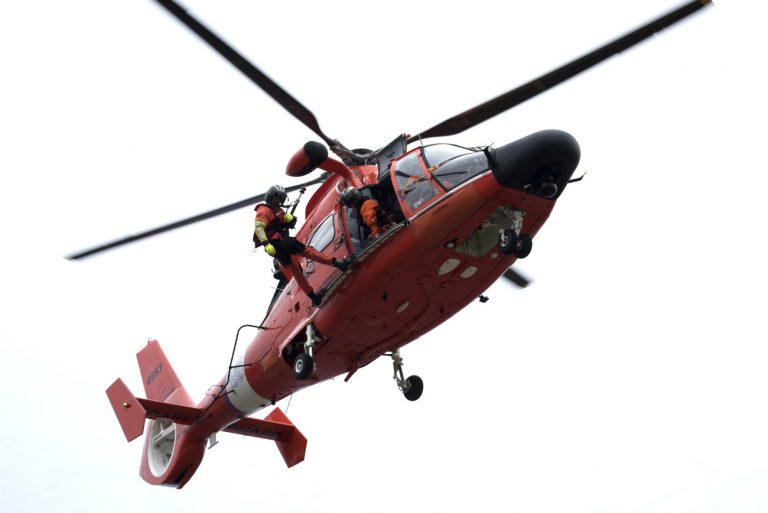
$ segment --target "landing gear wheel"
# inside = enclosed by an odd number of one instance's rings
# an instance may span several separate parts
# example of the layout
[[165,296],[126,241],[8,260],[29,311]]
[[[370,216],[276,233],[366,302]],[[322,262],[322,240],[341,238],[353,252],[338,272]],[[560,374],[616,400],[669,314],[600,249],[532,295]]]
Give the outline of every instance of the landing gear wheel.
[[388,354],[393,358],[393,366],[394,372],[393,379],[396,381],[398,388],[409,401],[415,401],[421,397],[423,390],[423,381],[418,375],[412,375],[405,380],[402,367],[403,361],[398,350],[395,350]]
[[532,247],[532,240],[529,235],[525,234],[520,234],[514,249],[514,253],[517,257],[522,259],[526,257],[530,254]]
[[519,241],[519,237],[515,231],[511,229],[506,229],[500,232],[498,242],[498,246],[501,252],[505,254],[511,254],[515,249]]
[[420,398],[423,392],[423,381],[420,377],[416,375],[412,375],[406,379],[405,384],[403,388],[403,393],[406,399],[410,401],[415,401]]
[[293,365],[293,372],[296,379],[300,380],[304,380],[311,376],[314,369],[314,364],[313,359],[308,353],[301,353],[296,358]]

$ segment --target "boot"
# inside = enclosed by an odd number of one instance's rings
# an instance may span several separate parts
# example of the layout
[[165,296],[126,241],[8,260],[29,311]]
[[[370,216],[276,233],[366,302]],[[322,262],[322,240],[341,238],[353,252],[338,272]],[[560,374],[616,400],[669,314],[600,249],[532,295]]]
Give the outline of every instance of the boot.
[[320,306],[321,304],[324,293],[324,291],[320,291],[316,292],[312,291],[312,292],[308,293],[308,296],[312,302],[314,306]]
[[333,266],[340,270],[340,271],[345,272],[349,269],[350,265],[350,264],[347,258],[343,260],[338,260],[335,258],[333,258],[331,264]]

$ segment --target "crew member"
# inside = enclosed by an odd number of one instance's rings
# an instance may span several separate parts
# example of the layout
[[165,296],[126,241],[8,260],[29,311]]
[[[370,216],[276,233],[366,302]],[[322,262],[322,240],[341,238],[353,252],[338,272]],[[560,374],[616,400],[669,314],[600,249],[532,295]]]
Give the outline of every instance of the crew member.
[[342,193],[341,198],[341,202],[344,206],[352,208],[358,208],[361,217],[363,221],[370,230],[370,238],[375,238],[381,235],[385,231],[389,229],[393,222],[392,216],[385,211],[378,201],[371,198],[364,198],[360,190],[353,187],[347,187]]
[[322,299],[323,291],[315,292],[306,279],[298,262],[292,256],[299,255],[311,260],[338,268],[343,272],[348,269],[349,264],[346,260],[342,261],[327,257],[310,246],[307,246],[288,234],[289,229],[294,227],[297,219],[290,213],[283,210],[283,204],[288,198],[283,186],[275,185],[269,188],[265,196],[265,202],[256,206],[255,225],[253,239],[256,248],[263,245],[267,254],[277,259],[286,278],[293,276],[298,284],[311,300],[314,305],[319,306]]

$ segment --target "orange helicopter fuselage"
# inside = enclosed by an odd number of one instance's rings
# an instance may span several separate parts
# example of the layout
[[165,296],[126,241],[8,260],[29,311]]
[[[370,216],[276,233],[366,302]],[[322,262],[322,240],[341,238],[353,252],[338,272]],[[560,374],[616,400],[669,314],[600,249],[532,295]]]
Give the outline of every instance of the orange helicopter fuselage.
[[[400,160],[418,155],[424,182],[435,179],[419,147],[391,161],[392,172],[383,179],[391,181],[402,211],[402,220],[371,245],[354,250],[349,214],[339,202],[340,193],[351,181],[349,175],[334,174],[315,194],[308,204],[307,219],[296,235],[301,242],[310,243],[322,223],[333,223],[332,237],[325,235],[326,244],[314,248],[340,260],[351,255],[357,259],[349,271],[342,273],[335,268],[302,259],[301,265],[308,280],[315,290],[328,290],[322,307],[315,307],[294,280],[286,283],[271,305],[258,333],[243,354],[234,371],[243,374],[236,387],[231,386],[233,370],[229,372],[226,399],[239,411],[247,414],[274,403],[300,389],[343,374],[349,379],[360,367],[413,341],[447,320],[478,297],[513,264],[518,256],[500,251],[497,242],[501,213],[516,210],[523,213],[521,232],[533,238],[552,212],[555,200],[501,184],[495,173],[490,169],[449,190],[443,190],[438,181],[428,201],[406,203],[396,170]],[[310,336],[315,336],[314,356],[315,370],[307,380],[297,380],[292,371],[292,361]],[[377,167],[368,165],[351,168],[351,172],[360,186],[377,183]],[[574,162],[559,180],[564,186],[575,168]],[[559,132],[575,150],[567,149],[578,154],[578,145],[566,134]]]

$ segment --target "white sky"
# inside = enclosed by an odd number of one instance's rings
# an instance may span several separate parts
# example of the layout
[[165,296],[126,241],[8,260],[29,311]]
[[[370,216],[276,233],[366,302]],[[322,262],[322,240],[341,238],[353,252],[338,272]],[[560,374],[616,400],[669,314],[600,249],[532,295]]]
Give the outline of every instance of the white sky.
[[[225,373],[237,327],[259,322],[272,294],[268,258],[250,251],[251,210],[247,209],[77,264],[62,259],[68,253],[257,194],[274,182],[292,184],[282,171],[293,152],[315,136],[152,2],[14,1],[0,4],[0,218],[2,222],[0,360],[4,399],[0,437],[0,492],[4,510],[18,512],[75,511],[312,511],[753,512],[768,510],[768,432],[765,307],[766,285],[763,199],[768,181],[764,159],[766,3],[724,1],[652,40],[480,126],[447,140],[466,145],[503,144],[545,127],[570,131],[581,142],[583,182],[568,188],[519,269],[536,280],[523,292],[499,282],[488,290],[489,303],[475,304],[403,351],[406,374],[418,374],[426,381],[423,398],[411,404],[397,392],[386,358],[362,370],[348,383],[333,380],[293,396],[288,415],[309,439],[306,462],[287,470],[273,443],[224,434],[183,491],[151,487],[138,477],[141,441],[126,444],[103,391],[120,375],[138,396],[143,393],[134,355],[150,336],[158,339],[190,393],[198,398]],[[671,0],[622,1],[444,2],[422,7],[411,2],[264,2],[186,0],[194,13],[315,113],[324,131],[351,147],[380,147],[401,132],[415,133],[533,78],[679,5]]]

